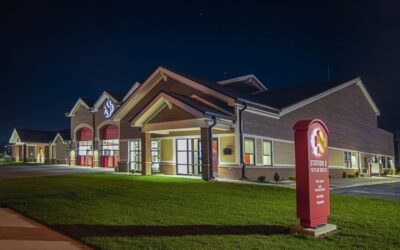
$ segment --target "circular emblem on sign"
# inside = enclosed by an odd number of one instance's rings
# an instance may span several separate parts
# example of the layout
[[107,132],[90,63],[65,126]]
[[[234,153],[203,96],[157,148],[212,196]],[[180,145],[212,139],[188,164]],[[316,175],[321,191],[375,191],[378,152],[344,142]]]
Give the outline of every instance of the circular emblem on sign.
[[110,118],[112,115],[115,109],[115,106],[114,105],[110,99],[107,99],[104,106],[104,114],[105,118]]
[[324,132],[321,128],[314,128],[312,131],[310,138],[311,142],[310,143],[312,150],[313,155],[318,157],[324,154],[327,148],[327,137]]

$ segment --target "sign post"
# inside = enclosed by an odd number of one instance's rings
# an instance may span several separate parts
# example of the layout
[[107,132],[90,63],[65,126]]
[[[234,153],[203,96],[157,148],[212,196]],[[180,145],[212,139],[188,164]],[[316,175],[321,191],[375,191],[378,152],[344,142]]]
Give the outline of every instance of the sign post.
[[296,182],[296,192],[297,216],[300,220],[300,224],[292,229],[292,231],[302,233],[314,235],[316,237],[322,236],[337,230],[337,225],[327,224],[330,213],[330,199],[328,157],[328,136],[329,132],[327,126],[320,120],[317,119],[313,120],[303,120],[299,121],[294,125],[295,135]]

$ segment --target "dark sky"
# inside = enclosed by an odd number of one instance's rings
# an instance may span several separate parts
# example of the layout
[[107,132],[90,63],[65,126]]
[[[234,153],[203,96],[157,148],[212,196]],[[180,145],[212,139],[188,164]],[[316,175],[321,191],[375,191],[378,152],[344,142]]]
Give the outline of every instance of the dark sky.
[[104,89],[125,93],[136,80],[144,81],[158,65],[162,65],[210,80],[223,80],[225,71],[229,77],[253,73],[270,88],[299,84],[327,81],[329,65],[332,80],[348,80],[357,76],[361,77],[381,111],[380,123],[383,128],[390,130],[400,129],[400,115],[398,111],[400,104],[400,1],[320,1],[316,2],[294,1],[193,1],[176,2],[172,1],[121,1],[76,1],[0,1],[0,103],[2,110],[0,129],[0,140],[8,140],[13,127],[21,127],[53,130],[67,127],[69,122],[64,113],[69,111],[80,96],[97,98]]

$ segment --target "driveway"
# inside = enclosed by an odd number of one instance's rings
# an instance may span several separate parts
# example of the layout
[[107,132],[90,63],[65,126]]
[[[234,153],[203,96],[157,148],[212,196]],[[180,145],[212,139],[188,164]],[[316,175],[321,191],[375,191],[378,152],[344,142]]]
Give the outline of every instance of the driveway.
[[360,196],[367,196],[371,197],[384,198],[394,200],[399,200],[400,202],[400,182],[395,183],[383,184],[365,186],[346,188],[332,190],[332,192],[337,193],[353,195]]
[[4,166],[0,167],[0,180],[19,178],[37,177],[48,176],[53,176],[74,174],[97,173],[110,173],[114,172],[114,168],[105,168],[77,167],[73,167],[65,165],[36,165],[34,166]]

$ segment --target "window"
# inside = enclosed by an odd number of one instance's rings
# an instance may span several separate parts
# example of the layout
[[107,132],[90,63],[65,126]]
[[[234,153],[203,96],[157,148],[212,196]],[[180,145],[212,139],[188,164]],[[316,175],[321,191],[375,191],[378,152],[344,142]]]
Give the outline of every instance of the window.
[[92,155],[92,141],[78,141],[78,156],[83,156]]
[[141,141],[139,140],[134,140],[129,142],[129,165],[130,171],[135,172],[140,172],[142,168],[141,167]]
[[160,160],[160,141],[158,140],[152,140],[151,143],[151,149],[152,165],[153,171],[158,172],[159,172]]
[[263,165],[268,166],[272,166],[272,142],[270,141],[264,140],[263,143]]
[[101,143],[101,155],[104,156],[118,156],[119,152],[119,140],[117,139],[113,139],[111,140],[102,140]]
[[393,159],[390,157],[388,157],[387,160],[387,166],[388,168],[392,168],[393,164]]
[[388,167],[387,166],[386,163],[386,157],[382,157],[381,160],[383,169],[384,168]]
[[188,175],[198,175],[202,173],[201,158],[201,141],[197,137],[192,139],[176,139],[176,160],[177,174]]
[[[130,171],[137,172],[141,172],[142,167],[141,140],[134,140],[129,142],[129,165]],[[161,149],[159,140],[152,140],[151,143],[151,149],[152,165],[153,171],[159,171],[160,159],[160,149]]]
[[344,151],[344,166],[348,168],[357,168],[358,166],[358,154],[359,153],[355,152]]
[[35,146],[28,146],[28,157],[31,158],[35,158]]
[[255,161],[255,157],[254,150],[255,152],[254,145],[254,139],[246,138],[245,141],[244,159],[244,163],[247,165],[254,165]]

